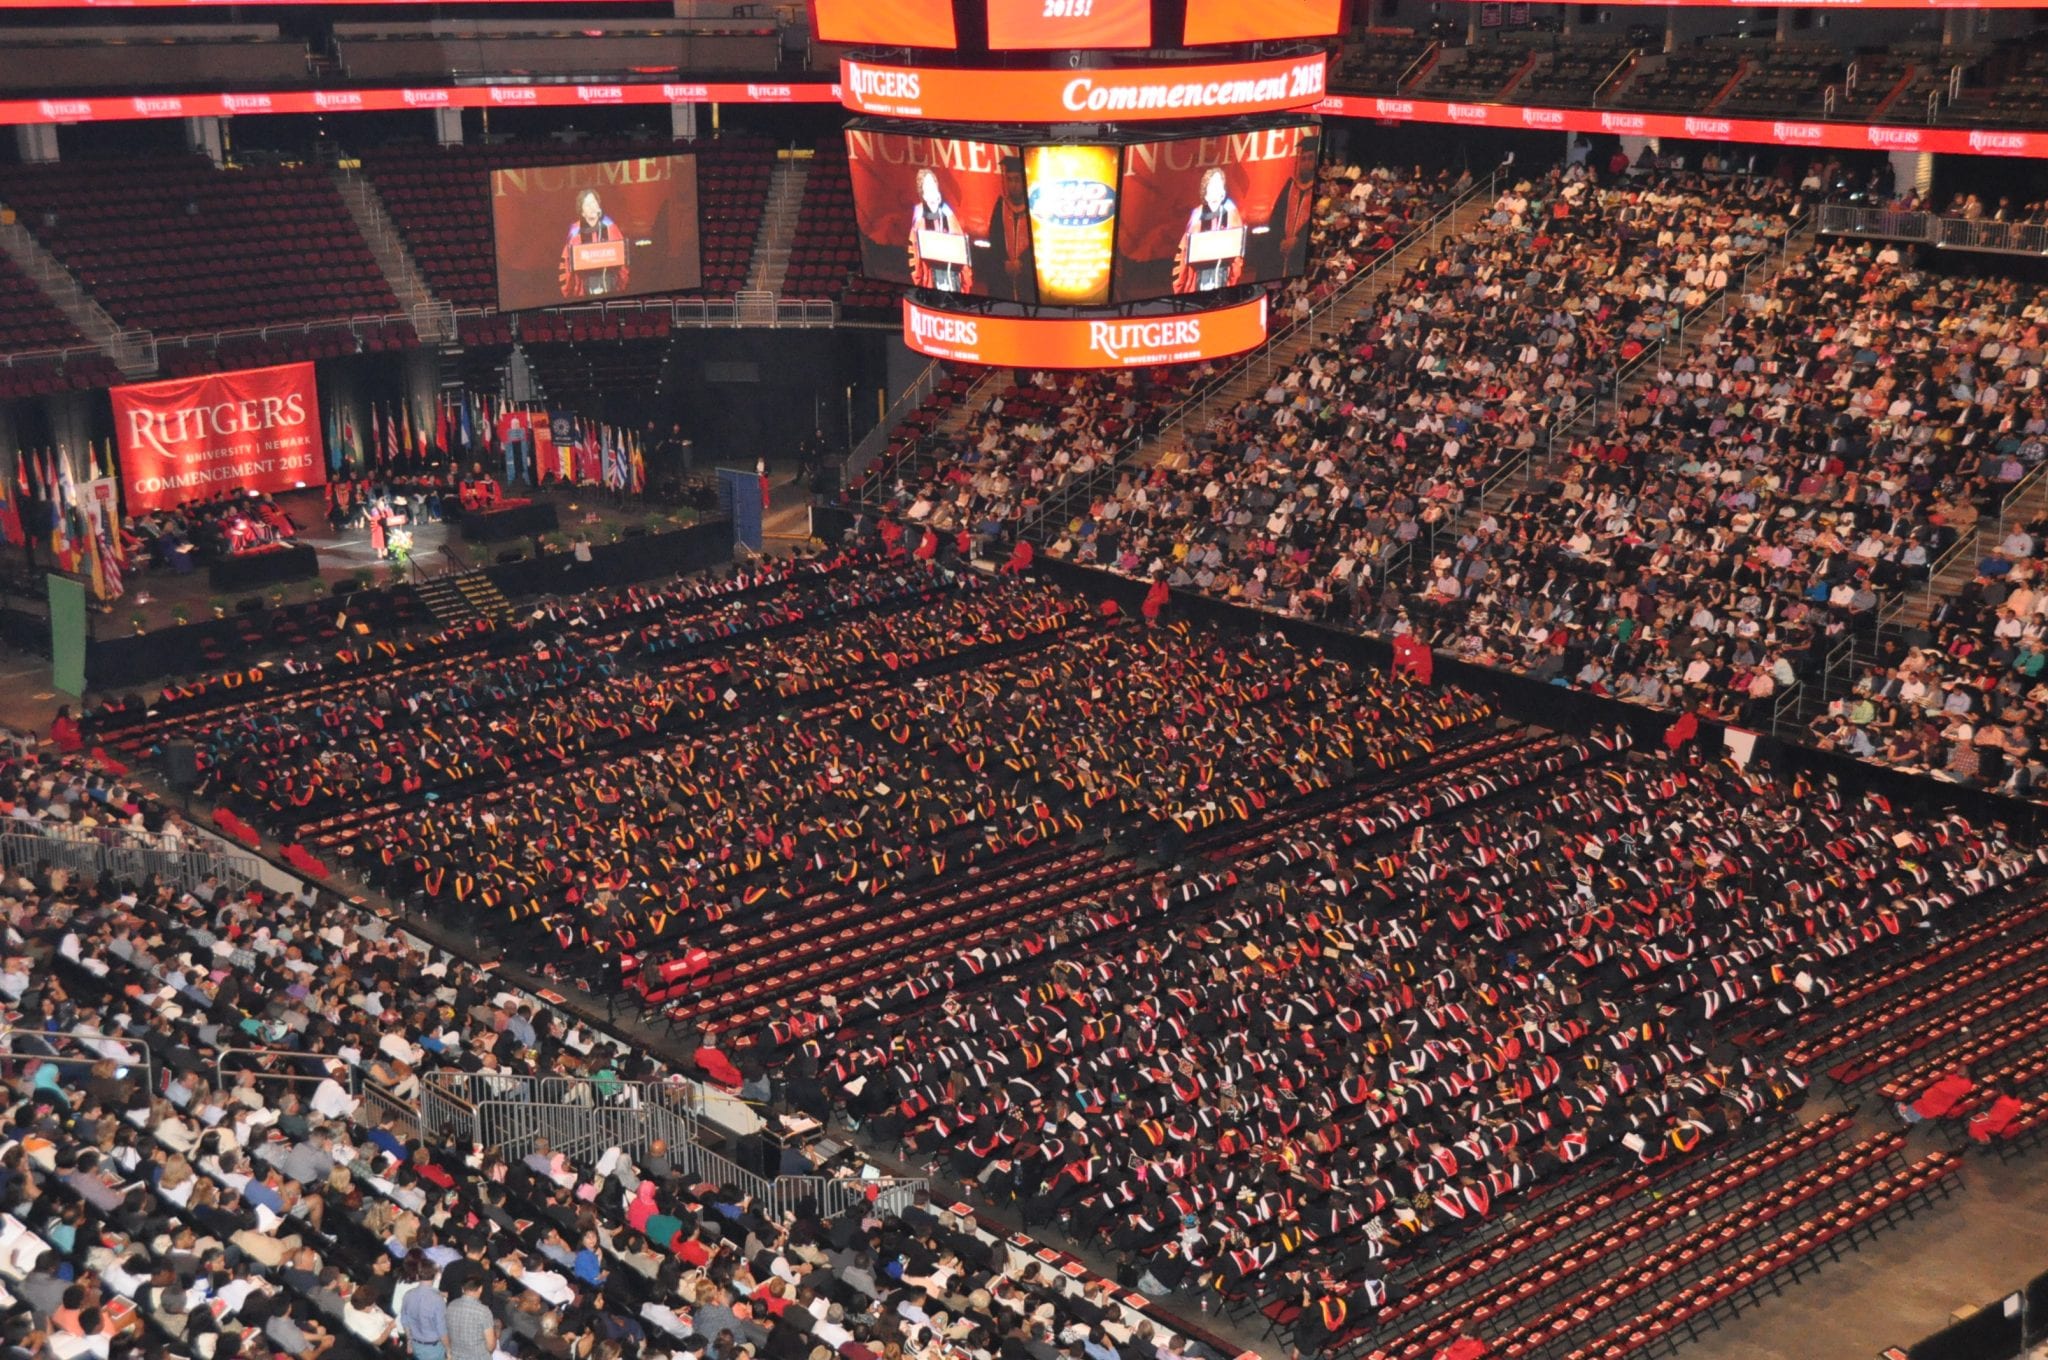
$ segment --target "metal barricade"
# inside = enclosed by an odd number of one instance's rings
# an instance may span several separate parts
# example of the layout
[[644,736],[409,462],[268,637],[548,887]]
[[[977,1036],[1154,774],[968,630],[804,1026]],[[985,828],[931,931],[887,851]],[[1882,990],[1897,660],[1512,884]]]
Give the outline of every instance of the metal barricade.
[[612,1146],[639,1154],[660,1139],[673,1152],[697,1142],[701,1096],[690,1084],[575,1077],[535,1077],[504,1074],[435,1072],[421,1085],[420,1120],[431,1136],[447,1128],[463,1141],[474,1141],[512,1157],[528,1156],[544,1139],[550,1150],[590,1161]]
[[[0,1029],[0,1066],[11,1069],[12,1063],[43,1062],[62,1068],[89,1068],[103,1061],[111,1061],[155,1090],[153,1061],[147,1049],[114,1036],[83,1031],[48,1031],[37,1029],[6,1027]],[[84,1046],[90,1044],[113,1044],[121,1050],[119,1056]]]
[[167,848],[143,844],[133,834],[118,828],[83,829],[59,823],[39,832],[11,826],[0,830],[0,867],[27,872],[44,866],[61,867],[79,875],[93,877],[106,873],[119,880],[141,883],[152,875],[181,891],[191,891],[213,875],[232,891],[256,879],[256,861],[191,847]]
[[874,1179],[858,1177],[785,1176],[773,1182],[772,1201],[776,1216],[782,1219],[809,1202],[827,1220],[852,1210],[868,1207],[883,1215],[898,1214],[912,1205],[918,1193],[927,1189],[927,1181],[915,1178],[886,1178]]

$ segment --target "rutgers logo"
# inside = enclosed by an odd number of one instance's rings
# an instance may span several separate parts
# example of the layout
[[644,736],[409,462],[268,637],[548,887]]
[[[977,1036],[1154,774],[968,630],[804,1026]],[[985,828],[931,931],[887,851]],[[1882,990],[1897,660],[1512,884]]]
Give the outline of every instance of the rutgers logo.
[[224,108],[231,114],[268,111],[274,106],[271,97],[267,95],[241,95],[229,93],[222,96]]
[[758,85],[749,83],[747,89],[749,98],[756,101],[775,100],[787,100],[791,98],[791,88],[787,85]]
[[579,101],[587,103],[615,103],[623,101],[623,88],[617,85],[599,86],[591,86],[577,85],[576,90]]
[[1452,103],[1447,105],[1447,115],[1452,122],[1461,123],[1467,122],[1482,123],[1489,121],[1489,110],[1484,106]]
[[137,97],[129,100],[135,113],[144,117],[175,116],[183,113],[182,99],[177,97]]
[[913,306],[909,313],[913,338],[928,343],[973,346],[978,344],[978,324],[974,319],[930,312]]
[[347,91],[337,92],[315,91],[313,97],[317,107],[323,109],[358,109],[362,107],[362,96],[360,92]]
[[708,102],[708,86],[700,84],[664,84],[662,87],[664,99],[670,102]]
[[1173,320],[1134,322],[1090,322],[1089,327],[1089,349],[1116,362],[1123,362],[1126,351],[1135,349],[1148,354],[1171,348],[1199,349],[1203,339],[1202,323],[1198,317]]
[[406,89],[402,91],[403,102],[412,107],[440,107],[448,105],[450,96],[446,89]]
[[1866,127],[1866,134],[1872,146],[1884,149],[1917,149],[1922,141],[1918,129],[1878,127]]
[[2022,152],[2027,148],[2028,137],[2024,134],[1973,130],[1968,133],[1968,144],[1971,149],[1977,151],[2010,152]]
[[1526,126],[1540,127],[1563,128],[1565,118],[1562,111],[1536,108],[1522,108],[1521,113],[1522,119]]
[[1699,137],[1729,137],[1732,133],[1732,125],[1729,120],[1701,118],[1686,116],[1683,121],[1685,130],[1688,136]]
[[83,100],[40,100],[37,107],[42,118],[51,121],[78,121],[89,120],[93,115],[92,102]]
[[921,97],[921,76],[915,71],[870,69],[848,62],[855,97],[866,99],[915,100]]
[[1646,119],[1641,115],[1624,113],[1620,114],[1602,112],[1601,117],[1601,125],[1604,130],[1622,132],[1641,132],[1646,126]]
[[1413,101],[1376,98],[1373,102],[1375,111],[1383,116],[1405,118],[1413,117],[1415,111]]
[[489,87],[489,94],[492,102],[498,104],[536,104],[538,100],[537,91],[531,87],[494,87]]
[[1816,124],[1799,124],[1779,122],[1773,122],[1771,136],[1774,141],[1783,143],[1816,144],[1822,140],[1822,128]]

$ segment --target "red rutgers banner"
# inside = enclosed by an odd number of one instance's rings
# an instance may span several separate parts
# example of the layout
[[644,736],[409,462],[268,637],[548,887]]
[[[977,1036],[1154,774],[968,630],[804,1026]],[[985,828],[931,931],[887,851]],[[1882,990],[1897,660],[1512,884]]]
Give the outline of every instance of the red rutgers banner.
[[323,483],[325,462],[313,363],[298,363],[112,388],[126,506],[132,514],[241,489],[274,492]]

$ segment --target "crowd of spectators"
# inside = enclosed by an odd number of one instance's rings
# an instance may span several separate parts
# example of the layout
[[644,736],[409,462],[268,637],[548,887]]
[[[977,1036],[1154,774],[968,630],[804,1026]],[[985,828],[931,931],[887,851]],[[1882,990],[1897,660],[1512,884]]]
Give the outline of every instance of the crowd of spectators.
[[1885,641],[1848,694],[1830,704],[1813,722],[1814,739],[1824,748],[1953,782],[2037,800],[2048,799],[2048,684],[2048,615],[2044,615],[2042,538],[2048,523],[2015,524],[1977,564],[1971,578],[1956,594],[1936,603],[1921,642]]
[[1531,456],[1598,394],[1614,366],[1663,341],[1683,317],[1728,284],[1734,270],[1785,236],[1790,194],[1768,183],[1729,185],[1683,176],[1606,188],[1581,164],[1504,187],[1487,215],[1408,268],[1392,288],[1360,310],[1345,331],[1314,347],[1263,391],[1096,502],[1058,533],[1051,554],[1298,615],[1356,618],[1399,611],[1394,560],[1426,555],[1499,469]]
[[905,1198],[887,1210],[858,1195],[839,1213],[812,1196],[773,1205],[691,1170],[698,1163],[658,1139],[570,1158],[542,1141],[488,1150],[447,1129],[420,1128],[413,1094],[438,1072],[509,1082],[543,1071],[593,1105],[620,1106],[666,1076],[654,1062],[371,915],[326,896],[90,880],[42,867],[0,879],[6,942],[0,997],[19,1032],[10,1042],[0,1174],[0,1275],[9,1353],[38,1360],[288,1357],[360,1360],[590,1360],[816,1359],[1025,1360],[1034,1340],[1096,1338],[1158,1360],[1197,1356],[1178,1338],[957,1219]]

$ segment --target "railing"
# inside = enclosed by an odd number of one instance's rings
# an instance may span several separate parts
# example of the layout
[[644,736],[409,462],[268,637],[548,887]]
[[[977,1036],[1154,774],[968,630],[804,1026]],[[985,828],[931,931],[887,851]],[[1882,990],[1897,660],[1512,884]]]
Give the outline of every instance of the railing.
[[105,352],[99,345],[81,344],[59,348],[45,348],[0,354],[0,366],[11,368],[42,364],[66,365],[75,358],[86,357],[107,357]]
[[404,1139],[418,1138],[423,1132],[417,1105],[404,1099],[388,1088],[367,1078],[359,1078],[359,1093],[360,1103],[355,1122],[367,1126],[388,1127]]
[[2048,461],[2034,466],[2002,493],[1997,509],[1997,522],[2001,540],[2009,527],[2008,520],[2018,506],[2038,489],[2048,477]]
[[2048,255],[2048,224],[1975,219],[1869,206],[1828,204],[1817,209],[1818,228],[1822,233],[1904,241],[1942,248],[2037,256]]
[[416,334],[425,343],[443,343],[454,340],[456,334],[455,314],[452,305],[444,301],[426,300],[415,303],[409,310],[409,318]]
[[[115,1036],[79,1031],[47,1031],[36,1029],[7,1027],[0,1029],[0,1070],[15,1062],[45,1062],[60,1066],[90,1067],[104,1061],[111,1061],[134,1072],[139,1069],[148,1088],[155,1091],[153,1076],[154,1066],[148,1050],[139,1043],[126,1042]],[[118,1047],[123,1055],[118,1057],[85,1046],[110,1043]]]
[[187,847],[175,848],[142,845],[126,839],[100,840],[102,834],[124,839],[131,834],[116,828],[83,829],[58,826],[42,833],[8,827],[0,830],[0,865],[10,870],[25,870],[47,865],[62,867],[74,873],[96,877],[106,874],[118,881],[140,883],[153,876],[179,890],[191,892],[211,876],[217,876],[229,891],[257,880],[261,866],[252,858]]
[[[802,328],[830,327],[839,315],[836,301],[777,298],[772,309],[731,299],[685,299],[622,301],[546,310],[549,315],[600,316],[666,314],[672,326],[691,328],[753,327]],[[162,348],[174,347],[215,350],[224,342],[244,339],[269,340],[307,337],[345,330],[360,340],[368,329],[408,324],[425,340],[445,326],[445,334],[453,337],[458,319],[496,316],[494,308],[455,309],[445,302],[429,302],[403,312],[352,315],[344,318],[232,328],[149,340],[150,364]],[[91,347],[73,347],[74,353]],[[144,336],[148,332],[122,332]]]
[[316,1086],[328,1079],[327,1072],[313,1073],[297,1070],[277,1070],[259,1066],[230,1066],[231,1060],[237,1058],[255,1058],[261,1063],[280,1061],[295,1065],[310,1058],[323,1063],[337,1060],[300,1050],[253,1047],[232,1047],[219,1050],[215,1064],[215,1087],[217,1091],[231,1089],[231,1082],[245,1077],[258,1083],[282,1083],[298,1086]]
[[932,360],[886,408],[877,422],[853,447],[844,466],[842,485],[850,489],[860,485],[873,461],[887,447],[893,431],[934,392],[947,375],[941,361]]

